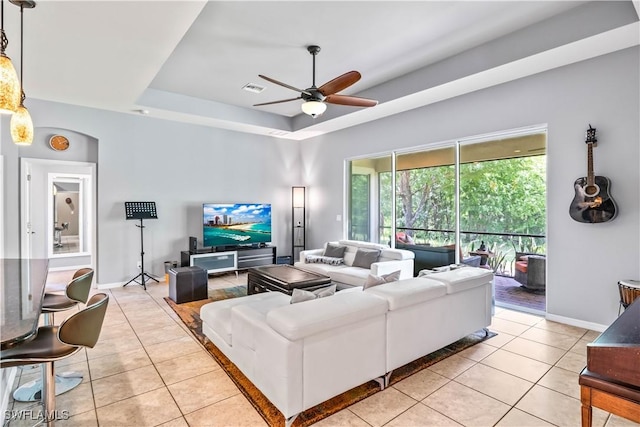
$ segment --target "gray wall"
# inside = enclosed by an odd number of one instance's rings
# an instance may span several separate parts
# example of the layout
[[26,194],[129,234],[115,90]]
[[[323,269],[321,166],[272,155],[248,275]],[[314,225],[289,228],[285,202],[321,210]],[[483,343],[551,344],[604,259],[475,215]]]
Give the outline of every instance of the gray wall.
[[[290,186],[308,184],[308,247],[319,247],[324,241],[342,237],[342,225],[335,216],[343,213],[343,165],[346,158],[538,124],[548,124],[548,310],[551,314],[599,324],[610,324],[617,312],[617,279],[640,278],[640,153],[639,58],[638,47],[551,71],[299,143],[131,115],[34,100],[26,101],[37,127],[67,129],[97,140],[97,155],[88,147],[83,157],[98,157],[98,284],[118,283],[138,274],[135,267],[139,254],[139,233],[133,222],[124,220],[124,201],[157,201],[159,220],[145,221],[145,248],[148,271],[163,274],[163,261],[178,259],[180,250],[186,249],[189,234],[201,239],[200,212],[202,202],[272,202],[274,241],[280,254],[290,253]],[[588,6],[591,14],[570,16],[569,22],[550,21],[542,31],[522,30],[514,39],[498,41],[457,57],[412,74],[409,79],[385,84],[374,97],[385,101],[385,89],[401,94],[403,82],[415,91],[413,81],[421,82],[420,90],[436,83],[427,76],[459,76],[462,70],[481,70],[483,61],[505,62],[497,56],[527,48],[531,53],[548,47],[543,40],[554,40],[556,44],[579,38],[583,34],[578,30],[562,35],[565,30],[588,27],[592,33],[624,24],[621,14],[637,20],[629,4],[603,2]],[[573,196],[573,180],[585,174],[584,132],[589,122],[599,130],[599,147],[595,149],[595,172],[610,177],[621,214],[612,223],[589,225],[572,222],[567,211]],[[4,157],[4,224],[5,256],[19,256],[18,176],[19,156],[34,157],[11,143],[8,117],[0,119],[1,152]],[[53,155],[47,147],[31,147],[43,156]],[[64,153],[70,161],[78,153],[71,149]],[[537,42],[539,46],[532,50],[524,45]]]
[[[342,237],[342,222],[336,221],[336,214],[342,214],[344,158],[359,156],[539,124],[548,124],[548,213],[547,311],[551,314],[603,325],[609,324],[616,316],[618,307],[617,280],[640,277],[640,177],[639,172],[640,146],[639,48],[626,50],[459,97],[398,115],[302,142],[301,154],[309,191],[309,247],[320,247],[325,241]],[[586,175],[586,147],[583,134],[590,123],[598,129],[599,143],[594,152],[596,174],[608,176],[612,182],[612,193],[620,212],[614,221],[602,224],[584,224],[575,222],[568,216],[568,208],[574,194],[573,183],[576,178]]]
[[[255,202],[272,203],[273,221],[273,244],[278,245],[278,254],[289,254],[290,247],[291,186],[300,184],[297,142],[166,121],[133,114],[124,114],[30,99],[29,108],[34,121],[42,128],[52,127],[71,130],[94,137],[98,148],[97,283],[103,285],[125,281],[137,274],[136,263],[140,254],[140,234],[135,221],[125,221],[124,201],[156,201],[159,219],[145,221],[144,242],[146,271],[163,276],[165,260],[179,260],[180,251],[188,248],[188,236],[195,236],[202,242],[201,210],[203,202]],[[5,255],[18,255],[18,213],[15,209],[19,189],[18,172],[19,156],[35,157],[32,153],[20,155],[11,142],[7,124],[2,129],[2,153],[5,157]],[[73,156],[73,143],[66,154]],[[33,147],[30,151],[38,151],[42,147]],[[46,147],[44,153],[52,151]]]

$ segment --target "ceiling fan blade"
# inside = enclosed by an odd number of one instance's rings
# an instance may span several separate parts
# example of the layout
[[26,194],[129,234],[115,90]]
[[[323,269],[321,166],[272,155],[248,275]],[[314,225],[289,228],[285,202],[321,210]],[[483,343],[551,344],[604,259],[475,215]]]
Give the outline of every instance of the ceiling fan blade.
[[341,91],[347,88],[357,82],[361,78],[361,74],[356,71],[350,71],[322,85],[318,90],[325,96],[331,95]]
[[334,104],[362,107],[372,107],[377,105],[379,101],[370,99],[344,95],[338,95],[334,94],[327,96],[324,100],[324,102]]
[[252,105],[254,106],[261,106],[274,104],[288,102],[300,99],[302,99],[302,97],[297,97],[295,98],[294,98],[282,100],[268,102],[256,104]]
[[303,93],[307,95],[312,96],[313,95],[309,92],[289,85],[266,76],[262,75],[258,76],[268,81],[292,90]]

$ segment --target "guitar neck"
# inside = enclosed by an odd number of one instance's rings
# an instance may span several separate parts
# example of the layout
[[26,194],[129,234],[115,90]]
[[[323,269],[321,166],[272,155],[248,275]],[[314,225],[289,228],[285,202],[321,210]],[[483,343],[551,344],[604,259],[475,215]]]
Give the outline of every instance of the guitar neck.
[[594,144],[592,143],[588,143],[588,157],[587,161],[588,161],[587,181],[587,185],[592,187],[595,183],[593,164],[593,150],[592,148]]

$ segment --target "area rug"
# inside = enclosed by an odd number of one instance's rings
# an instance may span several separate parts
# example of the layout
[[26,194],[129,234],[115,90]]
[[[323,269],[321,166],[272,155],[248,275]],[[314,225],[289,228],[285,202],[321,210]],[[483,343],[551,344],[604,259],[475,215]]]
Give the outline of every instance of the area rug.
[[[283,415],[242,373],[218,348],[209,341],[202,332],[202,323],[199,315],[200,309],[203,305],[214,301],[238,297],[246,295],[246,285],[214,290],[209,290],[209,299],[179,304],[168,298],[164,298],[170,306],[177,314],[198,340],[205,347],[258,412],[269,426],[284,426],[285,422]],[[305,411],[296,418],[293,427],[301,427],[308,426],[380,391],[379,385],[374,380],[361,385]],[[390,379],[390,386],[421,370],[471,346],[496,335],[492,331],[486,337],[484,331],[478,331],[448,346],[423,357],[395,370]]]

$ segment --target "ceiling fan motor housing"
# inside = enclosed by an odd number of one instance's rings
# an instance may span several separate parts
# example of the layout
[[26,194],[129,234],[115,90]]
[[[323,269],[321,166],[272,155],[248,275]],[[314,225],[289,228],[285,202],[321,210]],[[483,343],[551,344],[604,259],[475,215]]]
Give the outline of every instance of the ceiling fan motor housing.
[[310,101],[314,101],[323,102],[325,98],[325,97],[317,88],[312,87],[305,90],[311,94],[312,95],[308,95],[303,92],[301,95],[302,98],[305,102]]

